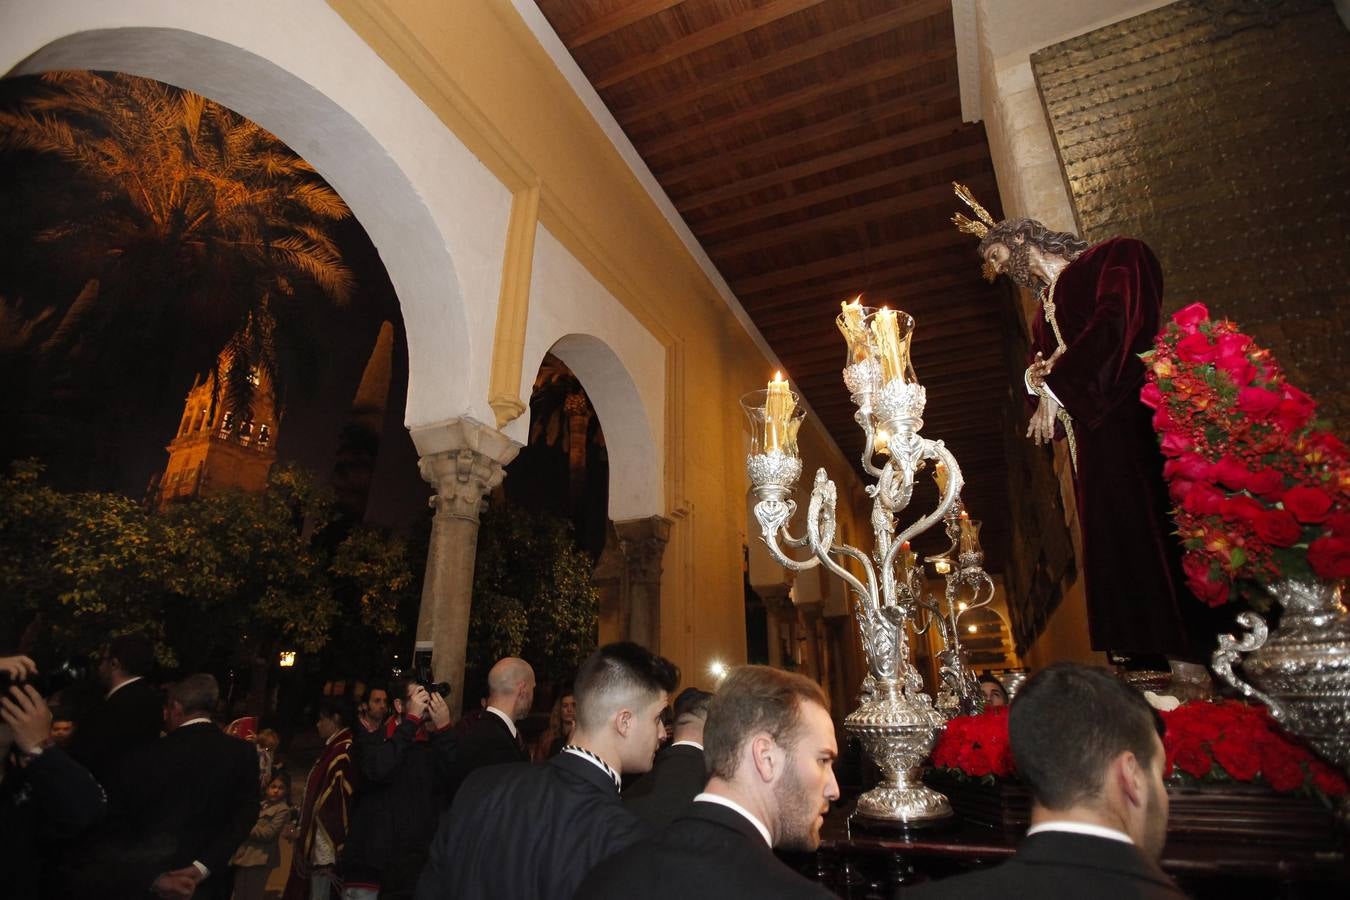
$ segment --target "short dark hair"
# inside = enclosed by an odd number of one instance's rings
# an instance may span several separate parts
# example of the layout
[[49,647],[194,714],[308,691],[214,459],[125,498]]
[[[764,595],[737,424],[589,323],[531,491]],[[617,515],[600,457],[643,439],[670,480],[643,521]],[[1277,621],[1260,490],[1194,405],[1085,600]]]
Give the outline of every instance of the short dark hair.
[[1161,718],[1140,693],[1104,669],[1071,663],[1056,663],[1033,676],[1018,691],[1009,711],[1010,744],[1017,770],[1031,788],[1036,801],[1049,810],[1063,810],[1101,794],[1106,766],[1119,754],[1130,750],[1144,767],[1152,766],[1156,750],[1154,738],[1163,736],[1164,728]]
[[210,716],[214,715],[219,699],[219,689],[217,681],[214,676],[208,673],[195,673],[187,676],[169,686],[167,690],[167,697],[172,702],[177,702],[185,713],[198,713]]
[[797,742],[802,723],[802,702],[812,702],[828,709],[828,701],[820,685],[804,676],[765,666],[749,665],[737,668],[727,677],[709,703],[707,720],[704,731],[705,765],[710,776],[731,779],[738,768],[740,752],[746,741],[758,732],[767,732],[780,747],[790,748]]
[[578,672],[572,693],[576,701],[578,723],[585,731],[596,728],[623,704],[631,702],[633,695],[653,695],[673,692],[678,685],[680,676],[679,669],[668,660],[635,643],[617,642],[600,647],[584,662]]
[[344,727],[352,724],[353,718],[350,701],[345,697],[328,696],[320,699],[318,707],[318,715],[325,718],[339,720]]
[[696,716],[700,718],[706,719],[710,702],[714,694],[695,687],[689,687],[680,692],[673,704],[673,721],[678,725],[688,717]]
[[150,672],[154,662],[153,643],[143,632],[133,632],[114,637],[109,642],[105,657],[117,660],[119,668],[130,676],[145,676]]

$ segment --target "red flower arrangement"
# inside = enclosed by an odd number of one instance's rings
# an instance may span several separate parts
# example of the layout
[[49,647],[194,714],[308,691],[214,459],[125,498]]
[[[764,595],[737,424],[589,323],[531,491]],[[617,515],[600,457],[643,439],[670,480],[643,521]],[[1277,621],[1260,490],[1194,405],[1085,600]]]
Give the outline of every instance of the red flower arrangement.
[[1203,303],[1180,309],[1156,338],[1154,350],[1141,355],[1148,369],[1140,400],[1156,411],[1152,421],[1159,436],[1177,531],[1185,549],[1183,565],[1191,592],[1211,606],[1220,606],[1240,594],[1263,611],[1271,602],[1261,586],[1283,578],[1317,578],[1328,581],[1350,577],[1350,467],[1345,446],[1315,414],[1316,403],[1302,391],[1288,383],[1272,355],[1227,320],[1212,321]]
[[[1167,776],[1179,781],[1261,783],[1280,793],[1305,792],[1336,799],[1350,792],[1345,776],[1278,728],[1266,709],[1236,701],[1194,701],[1160,713],[1167,725],[1164,740]],[[979,715],[955,717],[948,722],[930,756],[934,766],[957,778],[974,779],[990,783],[999,778],[1017,777],[1008,739],[1008,717],[1006,708],[996,708]]]

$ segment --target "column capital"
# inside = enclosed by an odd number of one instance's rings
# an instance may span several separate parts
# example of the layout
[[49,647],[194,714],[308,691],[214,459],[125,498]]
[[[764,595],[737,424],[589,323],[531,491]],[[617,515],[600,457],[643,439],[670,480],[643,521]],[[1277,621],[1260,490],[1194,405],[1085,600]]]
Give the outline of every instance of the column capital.
[[752,590],[760,597],[768,611],[776,615],[792,612],[793,604],[790,598],[791,585],[786,583],[765,584],[767,585],[752,584]]
[[619,539],[620,549],[627,563],[630,578],[639,581],[660,583],[664,550],[669,539],[672,523],[670,519],[658,515],[645,518],[615,522],[614,527]]
[[437,490],[429,502],[436,510],[436,515],[477,521],[487,494],[501,482],[505,475],[504,468],[519,452],[519,445],[494,429],[468,419],[459,419],[414,431],[414,440],[419,449],[428,448],[432,452],[424,452],[419,461],[419,473]]

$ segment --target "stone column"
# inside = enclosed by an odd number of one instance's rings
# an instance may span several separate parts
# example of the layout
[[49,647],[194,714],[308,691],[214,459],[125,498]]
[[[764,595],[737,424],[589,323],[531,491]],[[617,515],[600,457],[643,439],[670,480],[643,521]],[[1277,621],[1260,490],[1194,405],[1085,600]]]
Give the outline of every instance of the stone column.
[[822,670],[822,656],[819,632],[822,617],[823,605],[820,601],[796,603],[796,609],[801,619],[805,641],[803,657],[803,674],[822,684],[828,678]]
[[452,684],[447,701],[454,716],[462,709],[466,652],[479,520],[485,496],[504,479],[504,468],[515,456],[520,448],[503,434],[479,423],[463,419],[413,434],[419,449],[433,448],[419,459],[419,472],[436,490],[429,503],[435,510],[431,531],[416,639],[433,643],[433,669],[436,679]]
[[662,558],[670,535],[671,520],[661,516],[651,517],[614,523],[624,561],[623,588],[626,594],[624,607],[621,615],[623,639],[634,641],[655,652],[660,652],[661,590]]
[[768,665],[777,668],[784,668],[786,662],[783,651],[783,631],[785,626],[791,636],[795,619],[795,611],[789,595],[792,586],[783,583],[764,585],[752,585],[754,591],[763,601],[766,611],[768,638]]

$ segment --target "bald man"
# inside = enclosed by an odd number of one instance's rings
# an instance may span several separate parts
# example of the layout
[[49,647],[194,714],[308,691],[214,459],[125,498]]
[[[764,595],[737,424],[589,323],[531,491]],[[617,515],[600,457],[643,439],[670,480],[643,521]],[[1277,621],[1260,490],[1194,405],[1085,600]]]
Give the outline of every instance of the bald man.
[[507,657],[496,662],[488,674],[488,691],[486,708],[483,715],[464,725],[459,737],[459,748],[451,791],[451,800],[465,778],[476,769],[498,764],[528,761],[529,756],[520,738],[516,723],[524,719],[530,712],[535,686],[535,675],[529,663],[516,657]]

